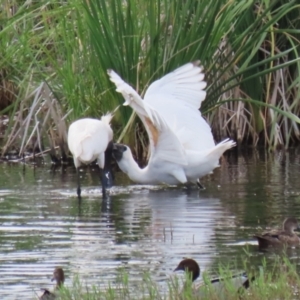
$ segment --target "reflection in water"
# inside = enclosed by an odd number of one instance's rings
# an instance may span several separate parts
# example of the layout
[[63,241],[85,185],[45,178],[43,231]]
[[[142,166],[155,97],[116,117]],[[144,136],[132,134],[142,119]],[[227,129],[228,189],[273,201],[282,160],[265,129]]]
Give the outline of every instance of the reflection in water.
[[[139,282],[142,272],[147,271],[159,282],[163,284],[183,257],[191,257],[198,261],[202,269],[215,271],[219,262],[227,264],[236,264],[237,269],[243,267],[242,257],[245,245],[248,241],[255,244],[252,234],[263,230],[268,226],[279,226],[287,215],[300,215],[300,191],[298,181],[300,170],[300,158],[299,151],[272,155],[254,150],[252,152],[237,156],[231,151],[215,174],[201,180],[207,190],[188,192],[182,188],[148,188],[128,184],[125,177],[116,178],[118,186],[114,188],[113,193],[106,201],[102,200],[97,169],[93,167],[82,169],[83,187],[90,187],[82,190],[82,201],[78,202],[76,191],[75,168],[50,170],[49,166],[37,167],[26,166],[25,173],[21,165],[1,165],[0,180],[0,269],[2,280],[0,299],[15,299],[21,292],[24,299],[32,299],[41,287],[51,287],[51,275],[55,266],[62,265],[66,272],[66,286],[70,285],[75,273],[85,277],[87,284],[107,285],[115,280],[120,268],[125,268],[129,273],[132,281]],[[272,261],[274,253],[258,253],[256,245],[250,245],[246,248],[250,255],[250,262],[257,266],[263,256]],[[298,249],[293,249],[287,254],[296,262]]]
[[[191,255],[198,258],[204,268],[210,263],[210,256],[204,253],[216,252],[215,245],[214,228],[218,219],[223,218],[224,214],[220,208],[220,201],[217,199],[200,197],[197,191],[188,196],[185,192],[177,189],[170,190],[150,191],[138,191],[132,194],[112,197],[99,205],[99,219],[91,223],[91,217],[86,218],[86,215],[80,215],[70,231],[72,242],[68,251],[67,256],[71,253],[72,261],[68,263],[79,273],[92,278],[101,275],[102,282],[115,277],[115,267],[122,266],[134,275],[149,270],[158,277],[165,278],[181,258],[187,255]],[[163,269],[166,274],[160,275]],[[185,252],[188,247],[189,253]]]

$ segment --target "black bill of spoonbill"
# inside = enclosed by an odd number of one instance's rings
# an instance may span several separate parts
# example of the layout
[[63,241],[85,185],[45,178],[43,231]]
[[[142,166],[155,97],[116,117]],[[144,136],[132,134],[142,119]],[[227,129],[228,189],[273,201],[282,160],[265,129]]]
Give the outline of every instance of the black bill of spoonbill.
[[75,166],[77,170],[77,184],[78,182],[77,194],[80,199],[81,194],[80,179],[79,168],[82,163],[87,164],[96,160],[100,169],[100,177],[102,184],[102,194],[105,199],[107,190],[113,183],[113,179],[111,167],[111,163],[113,142],[112,143],[113,136],[113,132],[110,126],[110,122],[112,118],[112,114],[107,114],[99,120],[97,119],[88,118],[80,119],[74,122],[69,126],[68,135],[68,147],[73,156]]
[[148,133],[150,144],[150,157],[146,168],[140,168],[134,159],[128,146],[121,144],[113,144],[113,155],[122,171],[128,175],[132,181],[145,184],[183,184],[191,182],[196,183],[200,186],[199,178],[212,172],[214,168],[219,167],[219,158],[225,151],[235,146],[235,142],[227,138],[216,145],[210,127],[201,115],[199,109],[206,95],[203,69],[198,61],[186,64],[151,84],[147,90],[143,100],[139,95],[130,85],[123,81],[121,77],[112,70],[108,70],[109,78],[116,86],[116,90],[122,94],[125,100],[124,105],[129,105],[137,114],[142,121]]

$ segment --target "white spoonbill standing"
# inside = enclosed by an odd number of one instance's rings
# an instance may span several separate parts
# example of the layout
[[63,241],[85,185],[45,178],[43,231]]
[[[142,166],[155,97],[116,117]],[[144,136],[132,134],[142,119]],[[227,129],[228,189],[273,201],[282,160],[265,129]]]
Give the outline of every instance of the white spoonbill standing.
[[80,119],[74,122],[69,126],[68,137],[68,147],[73,156],[75,166],[77,170],[77,184],[78,182],[77,194],[80,199],[81,194],[80,179],[79,168],[82,163],[87,164],[97,159],[97,161],[101,174],[100,176],[102,184],[102,191],[103,197],[106,197],[106,189],[112,185],[111,161],[113,142],[112,143],[113,136],[113,132],[110,126],[110,122],[112,118],[112,113],[101,117],[101,120],[89,118]]
[[141,169],[135,161],[128,146],[120,144],[114,144],[113,155],[122,171],[126,173],[134,182],[146,184],[157,184],[161,183],[172,184],[183,184],[189,182],[197,183],[201,187],[199,178],[211,172],[215,168],[219,166],[219,157],[227,150],[236,145],[234,141],[226,139],[216,145],[210,127],[202,117],[199,109],[206,96],[204,89],[206,85],[202,69],[198,61],[184,65],[149,85],[143,100],[131,86],[126,83],[112,70],[107,70],[111,81],[115,83],[117,91],[121,93],[125,100],[124,105],[129,105],[138,114],[146,129],[149,137],[151,154],[147,166]]

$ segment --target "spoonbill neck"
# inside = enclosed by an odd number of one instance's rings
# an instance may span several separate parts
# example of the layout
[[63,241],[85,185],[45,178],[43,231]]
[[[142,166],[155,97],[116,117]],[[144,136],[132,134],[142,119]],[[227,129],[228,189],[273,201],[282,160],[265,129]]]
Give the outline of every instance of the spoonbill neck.
[[131,180],[138,183],[142,183],[147,184],[156,183],[151,177],[148,171],[149,169],[147,165],[145,168],[140,168],[137,163],[134,159],[132,155],[127,155],[129,156],[124,157],[119,161],[117,162],[121,170],[128,175]]

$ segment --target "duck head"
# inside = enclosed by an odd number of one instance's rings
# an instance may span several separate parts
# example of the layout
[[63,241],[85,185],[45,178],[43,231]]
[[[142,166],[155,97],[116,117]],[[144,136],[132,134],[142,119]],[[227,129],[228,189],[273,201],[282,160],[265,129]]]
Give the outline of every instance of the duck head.
[[195,260],[191,259],[183,259],[178,265],[174,271],[178,271],[181,270],[190,273],[192,277],[191,276],[193,282],[195,280],[200,276],[200,268],[198,264]]
[[57,284],[57,287],[59,287],[63,284],[65,279],[64,274],[64,272],[62,268],[60,267],[56,267],[53,273],[53,278],[50,280],[53,281],[55,280]]
[[298,220],[296,218],[292,217],[289,217],[285,219],[283,223],[283,230],[291,234],[295,233],[293,232],[296,231],[300,231],[300,226],[299,228]]

